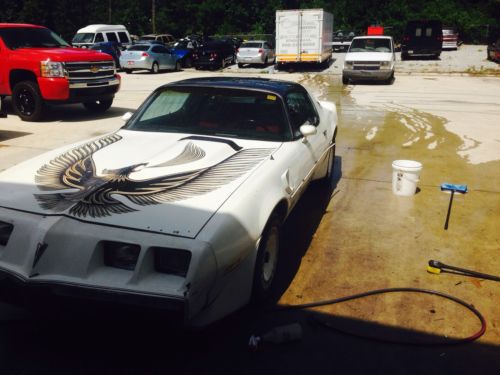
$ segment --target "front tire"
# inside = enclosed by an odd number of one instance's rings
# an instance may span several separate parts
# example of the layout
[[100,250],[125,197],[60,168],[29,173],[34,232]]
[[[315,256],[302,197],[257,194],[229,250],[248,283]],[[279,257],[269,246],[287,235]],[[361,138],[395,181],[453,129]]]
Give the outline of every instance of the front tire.
[[343,74],[342,79],[343,86],[344,85],[348,85],[349,83],[349,79],[345,76]]
[[326,172],[324,176],[318,180],[319,183],[328,187],[332,186],[331,185],[332,176],[334,172],[334,164],[336,149],[335,139],[333,139],[333,144],[328,154],[327,159],[327,168]]
[[23,81],[15,85],[12,95],[13,108],[15,113],[24,121],[33,122],[39,121],[43,117],[44,111],[44,102],[37,84],[32,81]]
[[254,303],[261,304],[271,301],[273,296],[280,251],[281,229],[281,221],[277,215],[273,214],[268,221],[265,228],[260,242],[255,265],[252,294],[252,300]]
[[181,63],[180,61],[176,61],[175,67],[175,71],[180,71],[182,68]]
[[96,113],[102,113],[109,109],[111,106],[113,102],[112,98],[111,100],[98,100],[91,102],[87,102],[83,103],[83,105],[88,111]]

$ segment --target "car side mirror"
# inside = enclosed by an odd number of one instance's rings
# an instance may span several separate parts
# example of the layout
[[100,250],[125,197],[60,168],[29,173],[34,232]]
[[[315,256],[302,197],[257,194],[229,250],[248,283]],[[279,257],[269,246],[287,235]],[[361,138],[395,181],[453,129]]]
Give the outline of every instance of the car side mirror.
[[128,121],[133,115],[133,113],[131,112],[127,112],[121,117],[124,122]]
[[305,124],[300,127],[300,131],[304,138],[304,142],[307,138],[308,137],[314,135],[317,133],[317,128],[314,126],[309,124]]

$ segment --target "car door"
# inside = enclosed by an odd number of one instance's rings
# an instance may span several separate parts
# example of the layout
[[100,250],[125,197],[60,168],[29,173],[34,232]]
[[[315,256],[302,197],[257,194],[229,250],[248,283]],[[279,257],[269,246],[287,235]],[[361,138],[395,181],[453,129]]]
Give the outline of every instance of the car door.
[[[312,176],[315,169],[328,146],[330,139],[334,135],[330,134],[325,123],[321,121],[320,116],[316,108],[308,94],[305,90],[294,89],[285,96],[285,101],[293,134],[294,141],[285,143],[286,147],[290,147],[289,154],[290,161],[288,169],[288,175],[284,177],[291,191],[292,200],[298,198]],[[304,139],[300,131],[300,127],[307,124],[312,125],[316,127],[316,134],[311,135]]]

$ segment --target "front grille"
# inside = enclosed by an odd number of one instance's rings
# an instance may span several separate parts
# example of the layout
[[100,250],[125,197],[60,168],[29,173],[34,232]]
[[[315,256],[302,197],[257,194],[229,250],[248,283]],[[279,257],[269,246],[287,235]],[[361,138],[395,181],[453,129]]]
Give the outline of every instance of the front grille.
[[108,79],[114,79],[115,73],[115,67],[113,61],[98,61],[96,62],[69,62],[65,63],[65,67],[67,72],[70,83],[92,83],[93,80],[98,80],[102,81]]
[[380,68],[380,62],[378,61],[365,61],[359,62],[353,62],[353,69],[356,70],[379,70]]

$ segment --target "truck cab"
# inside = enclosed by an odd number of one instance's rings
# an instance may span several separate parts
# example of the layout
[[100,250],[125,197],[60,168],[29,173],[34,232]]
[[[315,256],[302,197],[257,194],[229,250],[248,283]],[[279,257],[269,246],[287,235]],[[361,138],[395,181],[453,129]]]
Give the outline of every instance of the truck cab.
[[114,97],[120,86],[120,77],[116,72],[116,68],[111,56],[100,52],[73,48],[56,34],[44,27],[30,24],[16,24],[0,23],[0,96],[12,96],[12,104],[14,112],[24,121],[37,121],[42,120],[47,104],[81,103],[89,110],[93,112],[103,112],[111,107]]

